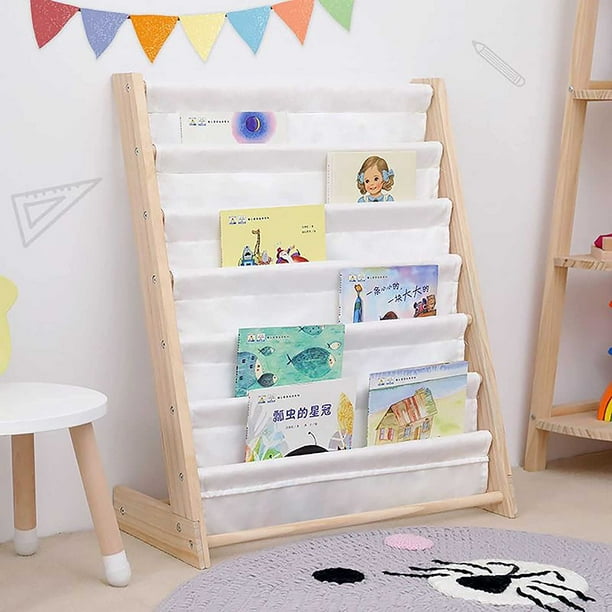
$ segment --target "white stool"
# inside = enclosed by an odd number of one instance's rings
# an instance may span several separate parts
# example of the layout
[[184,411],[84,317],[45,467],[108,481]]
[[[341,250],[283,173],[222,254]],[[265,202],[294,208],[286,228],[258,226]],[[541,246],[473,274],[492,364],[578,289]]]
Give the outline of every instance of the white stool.
[[131,570],[124,549],[103,467],[95,438],[92,422],[106,414],[107,397],[101,393],[85,388],[62,385],[35,383],[0,383],[0,435],[11,435],[15,539],[14,544],[18,555],[31,555],[37,551],[34,440],[34,433],[69,428],[71,438],[103,559],[106,578],[111,586],[125,586],[130,582]]

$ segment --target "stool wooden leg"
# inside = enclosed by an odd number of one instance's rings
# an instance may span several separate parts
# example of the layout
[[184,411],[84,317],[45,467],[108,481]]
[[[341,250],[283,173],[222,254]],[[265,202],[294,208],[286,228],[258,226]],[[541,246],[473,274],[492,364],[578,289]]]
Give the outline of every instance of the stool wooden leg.
[[124,549],[113,506],[110,492],[96,441],[92,423],[82,425],[70,428],[70,433],[88,503],[104,562],[106,577],[109,584],[113,586],[126,586],[129,582],[131,575],[131,570]]
[[17,554],[25,556],[34,554],[38,548],[36,506],[34,438],[34,434],[23,434],[11,436],[12,458],[13,492],[14,522],[15,531],[14,544]]

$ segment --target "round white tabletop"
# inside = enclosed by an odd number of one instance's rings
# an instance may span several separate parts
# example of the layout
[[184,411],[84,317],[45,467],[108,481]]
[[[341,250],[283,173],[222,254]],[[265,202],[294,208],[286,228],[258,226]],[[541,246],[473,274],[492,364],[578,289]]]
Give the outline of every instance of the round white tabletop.
[[107,399],[104,394],[87,388],[64,385],[41,383],[0,383],[0,436],[5,435],[28,434],[67,428],[89,423],[101,417],[106,413]]

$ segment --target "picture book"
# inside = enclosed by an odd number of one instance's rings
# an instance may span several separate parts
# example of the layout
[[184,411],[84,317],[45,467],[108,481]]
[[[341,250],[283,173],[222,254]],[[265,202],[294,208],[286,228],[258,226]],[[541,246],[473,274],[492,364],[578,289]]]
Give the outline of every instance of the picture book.
[[327,153],[327,203],[337,204],[403,201],[414,200],[416,192],[416,151],[377,151],[367,152],[343,151]]
[[281,145],[287,143],[287,113],[278,112],[245,111],[247,112],[223,112],[185,113],[180,115],[181,133],[181,139],[184,144],[223,146],[250,144],[268,144]]
[[336,379],[341,377],[344,345],[344,324],[279,327],[239,328],[238,339],[235,390],[236,397],[246,396],[249,390],[322,380]]
[[368,446],[392,443],[458,434],[464,432],[464,426],[468,365],[466,361],[458,361],[370,374],[369,381],[368,422]]
[[354,323],[392,319],[423,317],[436,315],[436,298],[438,279],[438,265],[408,265],[406,266],[347,268],[340,270],[339,323]]
[[220,211],[221,242],[221,267],[287,264],[314,261],[322,261],[326,259],[325,215],[324,205],[304,205],[231,210]]
[[249,391],[248,396],[248,412],[245,461],[250,462],[275,458],[350,449],[352,444],[355,398],[355,385],[353,380],[346,378]]

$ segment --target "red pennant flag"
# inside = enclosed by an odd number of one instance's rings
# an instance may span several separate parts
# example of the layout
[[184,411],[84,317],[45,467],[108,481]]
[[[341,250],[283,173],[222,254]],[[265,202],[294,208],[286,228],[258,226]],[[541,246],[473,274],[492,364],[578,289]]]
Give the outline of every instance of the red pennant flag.
[[314,0],[290,0],[276,4],[271,7],[295,34],[303,45],[309,26],[314,4]]
[[145,53],[151,62],[154,62],[157,55],[173,30],[178,20],[178,16],[148,15],[131,15],[130,18],[137,36]]
[[79,11],[78,7],[49,0],[31,0],[31,6],[32,22],[37,43],[40,49],[54,38],[62,29],[74,14]]

